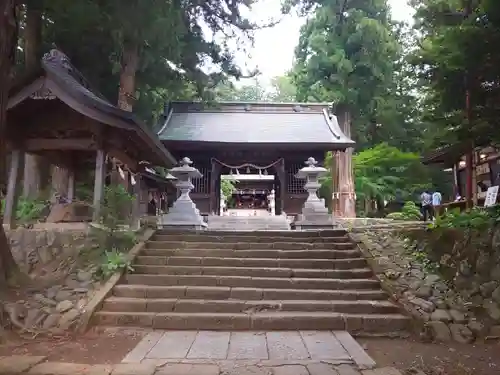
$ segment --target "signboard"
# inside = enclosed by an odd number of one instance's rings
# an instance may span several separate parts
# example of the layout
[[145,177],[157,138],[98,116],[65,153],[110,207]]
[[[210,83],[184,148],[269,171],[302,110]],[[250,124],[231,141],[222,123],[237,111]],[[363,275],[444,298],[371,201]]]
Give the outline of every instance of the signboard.
[[476,168],[476,175],[481,175],[490,173],[490,167],[489,163],[482,163],[484,164],[477,165]]
[[484,207],[490,207],[496,204],[499,187],[497,184],[496,186],[489,187],[486,193],[486,199],[485,197]]

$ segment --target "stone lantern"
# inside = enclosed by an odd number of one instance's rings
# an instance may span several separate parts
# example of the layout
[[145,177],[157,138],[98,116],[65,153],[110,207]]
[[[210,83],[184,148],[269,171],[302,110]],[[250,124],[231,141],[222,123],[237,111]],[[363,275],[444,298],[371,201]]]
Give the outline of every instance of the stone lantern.
[[300,169],[296,175],[297,178],[306,180],[304,187],[308,194],[308,196],[303,206],[301,214],[299,214],[295,222],[295,226],[297,230],[308,229],[331,229],[333,226],[333,220],[325,204],[324,199],[320,199],[317,194],[318,190],[321,186],[319,179],[328,173],[328,169],[318,166],[317,167],[317,162],[312,156],[305,162],[306,167]]
[[194,186],[191,179],[203,177],[199,170],[191,166],[192,162],[188,157],[184,157],[179,163],[179,166],[170,170],[170,174],[176,178],[175,184],[180,195],[175,202],[167,214],[159,216],[158,221],[158,227],[161,229],[165,228],[178,229],[190,229],[199,230],[206,229],[207,225],[204,221],[199,211],[189,195]]

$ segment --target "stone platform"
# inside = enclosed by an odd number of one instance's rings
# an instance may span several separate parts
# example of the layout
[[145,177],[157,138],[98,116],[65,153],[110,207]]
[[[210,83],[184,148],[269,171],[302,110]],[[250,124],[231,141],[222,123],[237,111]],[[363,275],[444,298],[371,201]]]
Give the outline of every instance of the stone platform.
[[198,368],[200,374],[223,374],[286,375],[359,375],[361,370],[375,368],[375,363],[349,333],[342,331],[283,331],[261,332],[211,331],[152,331],[123,359],[122,363],[134,363],[148,365],[164,365],[168,366],[191,365]]
[[113,365],[68,363],[64,362],[46,362],[45,356],[25,356],[16,355],[7,357],[0,357],[0,374],[11,375],[21,374],[36,375],[165,375],[402,375],[396,368],[383,368],[364,370],[358,370],[355,366],[346,364],[333,365],[325,361],[307,364],[307,365],[295,363],[287,365],[240,364],[232,363],[232,365],[216,363],[209,360],[203,360],[191,363],[150,361],[141,363],[122,363]]

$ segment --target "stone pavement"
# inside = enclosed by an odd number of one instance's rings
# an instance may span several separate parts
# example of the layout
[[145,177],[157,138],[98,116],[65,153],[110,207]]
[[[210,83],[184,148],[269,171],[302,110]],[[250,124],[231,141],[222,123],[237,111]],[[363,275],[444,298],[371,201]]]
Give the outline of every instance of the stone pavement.
[[120,364],[112,365],[95,365],[53,362],[47,362],[44,356],[20,356],[0,357],[0,375],[26,374],[31,375],[260,375],[403,375],[395,368],[375,368],[376,364],[356,341],[346,331],[283,331],[261,332],[197,331],[152,331],[143,338],[133,350],[129,352]]
[[123,359],[122,363],[139,364],[160,366],[168,373],[167,369],[173,370],[172,374],[176,374],[177,369],[190,367],[193,374],[211,374],[300,375],[360,375],[359,369],[363,370],[375,368],[375,363],[349,333],[342,331],[281,331],[263,332],[197,331],[152,331]]
[[12,356],[8,357],[0,357],[0,375],[15,375],[19,374],[30,375],[402,375],[399,371],[393,368],[383,368],[359,371],[352,366],[344,364],[337,366],[321,362],[304,365],[298,364],[269,366],[259,365],[248,365],[222,366],[217,364],[203,363],[178,363],[156,364],[150,363],[123,363],[115,365],[95,365],[55,362],[46,362],[44,356]]

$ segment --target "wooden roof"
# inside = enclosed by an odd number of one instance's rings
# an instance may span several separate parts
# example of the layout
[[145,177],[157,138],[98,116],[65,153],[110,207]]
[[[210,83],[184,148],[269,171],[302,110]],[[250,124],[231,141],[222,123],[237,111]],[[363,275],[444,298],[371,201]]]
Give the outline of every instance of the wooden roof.
[[[128,150],[120,150],[135,155],[136,162],[145,161],[154,165],[170,167],[177,162],[159,140],[157,136],[139,121],[132,113],[119,109],[90,87],[88,83],[78,70],[72,66],[67,57],[59,51],[53,50],[42,58],[41,66],[35,71],[30,72],[16,82],[9,94],[8,111],[12,112],[23,103],[45,98],[58,100],[74,111],[89,119],[99,127],[107,129],[105,143],[117,138],[127,139]],[[38,106],[39,110],[43,112],[43,106]],[[54,107],[47,106],[54,112]],[[38,114],[34,113],[35,119]]]
[[268,145],[278,145],[282,148],[295,148],[301,145],[306,145],[316,148],[328,150],[343,149],[354,146],[354,142],[343,134],[335,116],[328,111],[328,105],[323,103],[278,103],[232,102],[204,103],[197,102],[173,102],[167,106],[163,124],[158,134],[161,140],[169,147],[184,142],[195,143],[199,145]]

